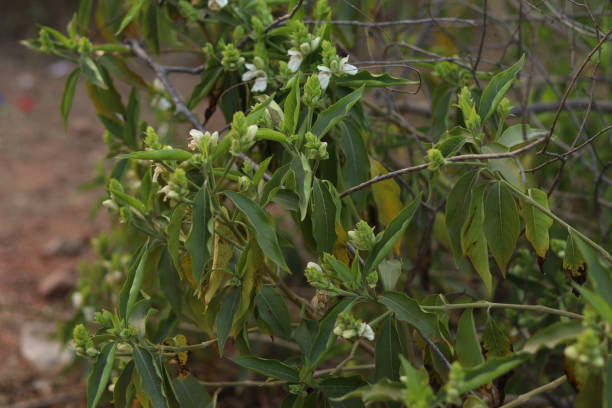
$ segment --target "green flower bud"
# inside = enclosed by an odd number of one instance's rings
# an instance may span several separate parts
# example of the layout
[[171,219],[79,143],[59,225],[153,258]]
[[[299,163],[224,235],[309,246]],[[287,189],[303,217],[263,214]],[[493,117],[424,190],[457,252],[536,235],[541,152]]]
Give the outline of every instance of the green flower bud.
[[314,75],[309,76],[305,83],[304,90],[303,101],[306,106],[312,108],[316,107],[320,99],[322,92],[319,80],[317,75],[313,74]]
[[504,97],[498,105],[496,109],[496,110],[502,121],[504,121],[509,115],[513,107],[508,98]]
[[463,87],[458,97],[458,105],[463,113],[464,121],[468,130],[471,132],[474,137],[480,138],[481,124],[481,119],[476,110],[474,101],[473,101],[471,93],[468,87]]
[[329,158],[329,155],[327,151],[327,142],[322,142],[317,136],[310,132],[307,132],[305,136],[306,140],[305,147],[305,154],[308,159],[312,159],[325,160]]
[[441,151],[435,148],[427,150],[427,154],[429,162],[428,169],[431,171],[436,171],[445,165],[446,161]]
[[446,403],[460,405],[461,403],[460,395],[461,395],[459,390],[463,388],[465,376],[465,372],[459,362],[455,361],[451,366],[449,373],[449,379],[446,385]]
[[379,276],[378,277],[378,272],[375,270],[367,275],[366,278],[366,282],[370,288],[375,288],[378,282]]
[[113,325],[113,316],[111,312],[107,310],[102,310],[102,311],[94,313],[94,321],[100,325],[104,327],[112,327]]
[[373,248],[377,241],[376,237],[374,233],[374,227],[370,227],[364,220],[360,220],[357,224],[355,229],[348,232],[349,241],[356,249],[364,251],[368,251]]
[[156,150],[163,148],[159,140],[159,137],[154,128],[150,126],[148,126],[145,132],[146,136],[144,142],[145,146],[151,149]]
[[164,194],[164,201],[169,200],[179,200],[186,197],[189,193],[188,182],[185,171],[181,168],[177,168],[171,175],[167,185],[163,187],[159,190],[159,194]]
[[92,358],[94,358],[98,356],[99,352],[96,348],[92,347],[88,347],[86,350],[85,354],[89,357]]
[[90,335],[86,328],[85,328],[83,324],[77,324],[73,329],[73,339],[74,343],[78,346],[83,346],[87,345],[90,341]]
[[251,184],[251,180],[246,176],[241,176],[238,181],[239,189],[239,191],[243,192],[248,190]]
[[240,68],[245,62],[244,58],[240,55],[240,51],[232,44],[227,44],[224,48],[222,52],[222,65],[226,71],[234,71]]

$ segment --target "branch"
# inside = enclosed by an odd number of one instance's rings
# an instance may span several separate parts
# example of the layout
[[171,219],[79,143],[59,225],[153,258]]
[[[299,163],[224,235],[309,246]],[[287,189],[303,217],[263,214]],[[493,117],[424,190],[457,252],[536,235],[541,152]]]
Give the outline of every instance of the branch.
[[420,306],[425,310],[444,310],[477,309],[486,309],[497,308],[521,310],[525,310],[538,313],[558,315],[578,320],[583,320],[584,318],[582,315],[570,312],[552,308],[546,306],[538,305],[512,304],[504,303],[497,303],[485,301],[480,302],[464,303],[453,304],[449,304],[434,306]]
[[[264,29],[264,34],[277,27],[280,26],[292,18],[302,5],[304,0],[299,0],[290,12],[280,17],[275,20]],[[247,43],[253,39],[248,35],[240,41],[240,42],[237,46],[238,49],[241,49]]]
[[607,40],[607,39],[612,33],[612,29],[610,29],[601,39],[597,44],[585,58],[581,65],[572,78],[571,82],[568,85],[562,98],[554,118],[550,129],[545,139],[545,143],[541,150],[538,153],[540,154],[546,151],[551,137],[554,131],[562,110],[569,95],[575,84],[577,79],[580,75],[590,60],[595,54],[603,45]]
[[[445,160],[448,162],[461,162],[475,160],[483,160],[494,159],[511,158],[532,149],[545,141],[545,138],[540,138],[529,144],[510,152],[483,154],[468,154],[451,157]],[[341,198],[376,183],[405,174],[423,170],[428,168],[429,163],[426,163],[401,169],[381,175],[375,177],[367,181],[350,188],[344,191],[340,194]]]
[[[329,22],[333,25],[343,25],[364,27],[371,28],[376,28],[398,26],[408,26],[435,23],[446,23],[470,26],[478,25],[479,22],[475,20],[456,18],[451,18],[442,17],[438,18],[409,19],[377,22],[367,22],[348,20],[332,20]],[[312,25],[320,23],[318,21],[312,20],[307,20],[303,23]]]
[[554,389],[566,381],[566,376],[564,375],[546,384],[534,389],[524,394],[519,395],[512,401],[508,403],[501,406],[500,408],[512,408],[520,406],[531,399],[533,397],[537,395]]

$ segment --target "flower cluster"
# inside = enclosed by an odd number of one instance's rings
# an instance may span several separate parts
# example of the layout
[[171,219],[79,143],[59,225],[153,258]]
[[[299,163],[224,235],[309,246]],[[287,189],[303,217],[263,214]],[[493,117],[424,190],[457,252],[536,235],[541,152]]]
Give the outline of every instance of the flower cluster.
[[214,11],[218,11],[225,7],[228,3],[228,0],[209,0],[208,3],[208,7],[209,9]]
[[447,163],[441,151],[437,149],[433,148],[427,151],[428,160],[429,162],[428,169],[431,171],[437,171]]
[[252,63],[246,63],[245,66],[247,70],[242,76],[242,81],[248,81],[255,80],[251,89],[254,92],[262,92],[266,90],[268,81],[268,77],[266,71],[264,70],[265,64],[261,57],[255,56]]
[[335,294],[339,293],[340,289],[333,283],[331,277],[324,271],[320,265],[314,262],[308,262],[307,266],[305,270],[304,274],[309,284],[315,288],[319,290],[323,290],[330,293]]
[[241,55],[239,50],[232,44],[228,44],[223,46],[222,57],[221,63],[226,71],[233,71],[237,70],[244,64],[245,60]]
[[335,335],[343,337],[345,339],[349,340],[355,337],[361,337],[373,342],[375,336],[372,327],[361,320],[357,319],[349,313],[339,313],[333,332]]
[[306,139],[305,148],[306,157],[309,159],[322,160],[328,159],[329,155],[327,151],[327,143],[320,140],[317,136],[310,132],[307,132],[305,136]]
[[368,251],[372,249],[376,243],[377,239],[374,233],[374,227],[370,227],[364,220],[360,220],[357,224],[355,229],[348,232],[349,241],[356,249],[364,251]]
[[566,347],[564,352],[565,356],[582,364],[597,368],[603,367],[605,363],[604,355],[600,344],[600,340],[596,332],[591,328],[586,328],[579,336],[576,343]]
[[204,132],[196,129],[192,129],[189,133],[190,137],[188,148],[194,151],[199,150],[206,157],[218,143],[219,136],[218,132],[209,133],[208,131]]
[[306,56],[307,56],[316,50],[321,42],[321,38],[310,33],[304,23],[296,20],[292,20],[287,25],[292,33],[291,43],[291,47],[288,51],[289,59],[288,66],[291,72],[296,72],[300,67]]
[[159,194],[164,194],[164,201],[168,200],[168,199],[177,201],[185,197],[189,194],[188,183],[185,171],[181,168],[177,168],[171,175],[167,185],[163,187],[159,190]]
[[322,91],[319,79],[317,75],[310,75],[306,81],[304,87],[304,94],[302,99],[304,103],[307,107],[314,108],[318,105],[322,92]]
[[234,155],[238,155],[241,153],[245,152],[252,147],[255,142],[255,136],[258,129],[258,125],[248,125],[247,120],[243,112],[239,111],[234,114],[230,132],[229,135],[232,141],[230,152]]
[[86,356],[91,358],[95,358],[99,354],[99,350],[95,348],[94,344],[89,333],[83,324],[79,324],[73,328],[73,341],[76,353],[79,355]]
[[447,383],[445,387],[446,391],[446,403],[460,405],[461,403],[460,394],[461,396],[461,390],[464,386],[465,380],[465,372],[463,368],[459,362],[455,361],[451,366],[449,373],[449,378]]
[[357,74],[358,70],[356,67],[348,63],[349,56],[341,58],[337,55],[335,45],[334,47],[330,41],[323,41],[322,48],[323,64],[317,67],[319,71],[318,78],[322,89],[325,90],[328,86],[332,75],[341,76],[346,74],[351,75]]

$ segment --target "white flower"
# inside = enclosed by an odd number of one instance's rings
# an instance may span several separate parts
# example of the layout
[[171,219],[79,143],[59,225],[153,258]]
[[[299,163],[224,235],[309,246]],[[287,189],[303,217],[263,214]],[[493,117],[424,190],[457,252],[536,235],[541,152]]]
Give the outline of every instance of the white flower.
[[340,64],[339,71],[340,71],[349,75],[353,75],[357,74],[358,70],[354,65],[348,64],[348,61],[349,57],[347,56],[340,60]]
[[320,84],[322,90],[324,90],[328,87],[330,79],[332,75],[332,72],[328,67],[321,65],[318,66],[319,72],[318,77]]
[[374,332],[370,325],[363,323],[362,322],[359,328],[358,335],[365,338],[370,341],[374,341]]
[[353,329],[347,329],[342,332],[342,337],[348,340],[356,336],[357,334],[357,332]]
[[228,4],[228,0],[209,0],[208,3],[208,8],[214,11],[218,11],[223,8]]
[[296,72],[299,68],[304,58],[304,57],[301,52],[293,49],[287,50],[290,57],[288,65],[288,66],[291,71],[292,72]]
[[331,65],[335,69],[322,65],[318,66],[319,71],[318,78],[322,89],[324,90],[328,87],[330,79],[332,75],[340,75],[344,74],[353,75],[357,74],[358,70],[354,65],[348,64],[349,56],[342,58],[337,64],[334,60]]
[[83,297],[81,293],[79,292],[74,292],[71,297],[72,304],[75,309],[79,309],[83,304]]
[[203,132],[196,129],[191,129],[189,133],[191,138],[188,147],[189,149],[194,150],[198,149],[202,143],[207,146],[215,146],[218,142],[218,132],[213,132],[212,135],[209,131]]
[[246,137],[245,137],[248,142],[250,142],[254,140],[257,132],[258,130],[258,126],[256,125],[252,125],[247,128]]
[[321,273],[322,273],[322,268],[317,263],[313,262],[308,262],[306,268],[307,269],[313,268],[314,269]]
[[159,109],[165,111],[169,109],[172,105],[166,98],[162,97],[158,99],[157,104],[156,104]]
[[267,75],[264,70],[259,69],[253,64],[246,63],[245,65],[247,70],[242,76],[242,81],[249,81],[255,78],[254,84],[251,89],[254,92],[263,92],[267,87]]

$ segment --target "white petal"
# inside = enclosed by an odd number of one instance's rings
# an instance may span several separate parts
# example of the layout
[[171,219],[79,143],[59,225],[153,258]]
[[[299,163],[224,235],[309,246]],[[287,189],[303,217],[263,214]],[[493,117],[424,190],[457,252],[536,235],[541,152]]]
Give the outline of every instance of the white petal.
[[246,71],[242,76],[242,80],[244,81],[248,81],[252,79],[256,76],[257,71],[249,70],[250,71]]
[[259,77],[256,79],[252,89],[253,92],[264,92],[267,86],[267,77],[263,76],[265,77]]
[[255,65],[254,64],[246,63],[245,66],[247,69],[247,70],[251,71],[255,71],[257,69]]
[[296,72],[299,68],[303,60],[303,55],[299,53],[297,54],[292,55],[289,61],[288,66],[291,71],[292,72]]
[[318,65],[320,66],[317,66],[317,70],[318,69],[321,71],[331,73],[331,70],[327,67],[322,65]]
[[331,76],[331,72],[321,71],[320,71],[318,75],[318,78],[320,83],[321,89],[325,90],[328,87]]
[[316,50],[318,47],[321,41],[321,38],[319,37],[317,37],[311,41],[311,47],[312,51]]
[[342,71],[347,74],[352,75],[354,75],[358,73],[358,68],[353,65],[349,64],[344,64],[342,68]]
[[195,139],[199,140],[200,139],[204,136],[203,132],[200,131],[196,129],[191,129],[189,133],[189,135]]
[[297,50],[293,49],[289,49],[291,50],[288,50],[288,55],[293,56],[297,55],[301,55],[301,52]]

